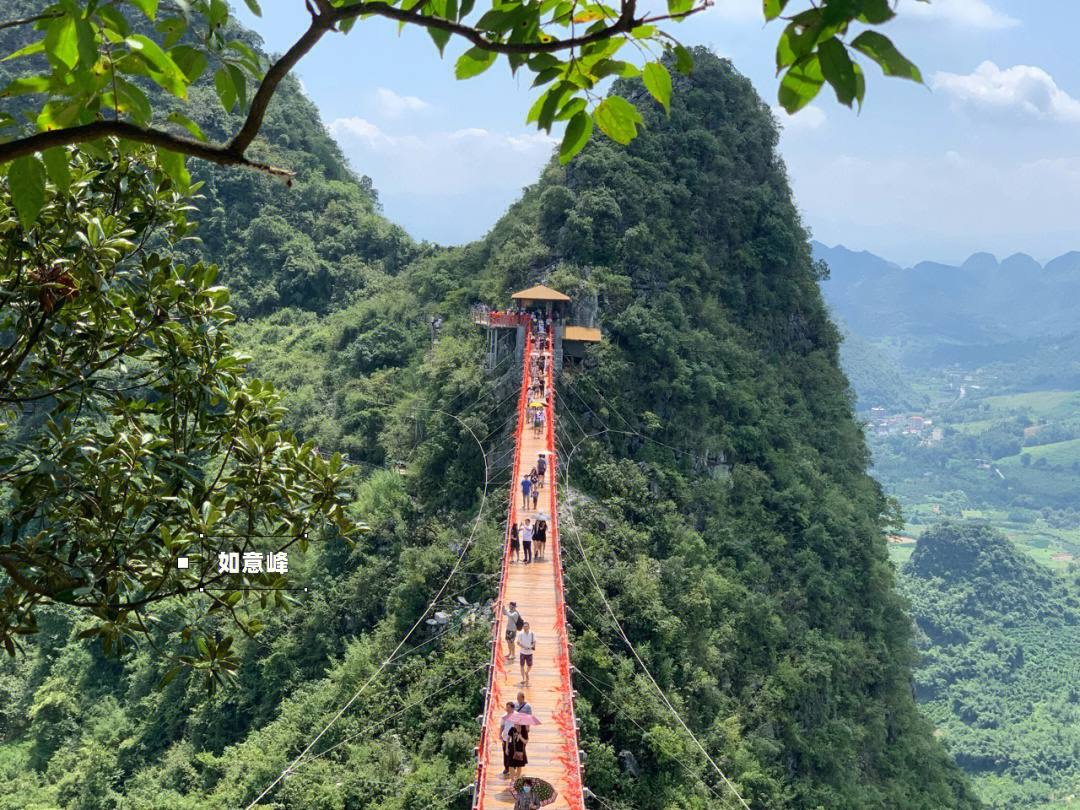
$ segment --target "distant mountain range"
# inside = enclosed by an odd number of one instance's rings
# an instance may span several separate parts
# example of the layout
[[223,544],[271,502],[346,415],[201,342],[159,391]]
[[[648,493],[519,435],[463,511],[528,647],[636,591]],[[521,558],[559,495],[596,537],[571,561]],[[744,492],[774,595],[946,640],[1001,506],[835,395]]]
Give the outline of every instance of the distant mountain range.
[[984,345],[1066,335],[1080,326],[1080,252],[1069,252],[1042,265],[1026,254],[1016,254],[1000,261],[988,253],[976,253],[959,266],[924,261],[908,269],[868,252],[856,252],[839,245],[833,248],[813,241],[814,256],[827,262],[831,277],[821,285],[825,296],[837,317],[858,334],[874,343],[885,339],[901,351],[897,356],[903,363],[906,348],[922,353],[927,347],[945,344]]

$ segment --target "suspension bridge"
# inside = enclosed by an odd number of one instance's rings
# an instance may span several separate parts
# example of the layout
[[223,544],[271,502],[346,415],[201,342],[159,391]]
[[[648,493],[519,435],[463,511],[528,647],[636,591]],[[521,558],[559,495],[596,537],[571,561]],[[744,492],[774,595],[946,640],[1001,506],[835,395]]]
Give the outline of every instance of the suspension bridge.
[[[502,727],[503,707],[523,691],[540,725],[530,729],[524,775],[545,780],[555,787],[558,795],[552,807],[562,810],[583,810],[584,804],[571,672],[558,526],[557,462],[554,437],[553,339],[549,329],[542,336],[533,334],[531,323],[525,325],[522,381],[519,402],[506,538],[492,637],[491,661],[480,737],[473,809],[513,808],[510,777],[503,776]],[[517,661],[504,658],[503,645],[508,618],[501,608],[513,601],[538,638],[528,685],[522,684]],[[541,514],[550,526],[544,558],[528,563],[512,561],[508,527],[528,519],[534,524]],[[532,470],[541,454],[548,459],[535,509],[530,499],[522,503],[518,482]],[[543,375],[543,427],[537,432],[526,417],[535,374]]]

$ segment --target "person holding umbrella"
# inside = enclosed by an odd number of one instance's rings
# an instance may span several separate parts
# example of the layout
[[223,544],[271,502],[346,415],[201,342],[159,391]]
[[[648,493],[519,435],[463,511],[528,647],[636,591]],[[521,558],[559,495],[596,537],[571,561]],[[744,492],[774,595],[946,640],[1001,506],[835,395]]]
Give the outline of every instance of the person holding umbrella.
[[[504,716],[502,720],[504,727],[511,726],[506,735],[510,742],[510,763],[509,767],[511,778],[518,779],[521,775],[521,769],[527,762],[528,727],[541,724],[533,714],[516,711]],[[508,708],[514,705],[508,703]]]
[[503,776],[509,776],[511,771],[512,763],[510,742],[511,732],[517,727],[510,719],[515,712],[515,703],[509,702],[505,706],[506,712],[501,719],[501,739],[503,743],[503,757],[504,767]]
[[505,745],[504,763],[506,763],[509,771],[509,776],[513,779],[520,778],[523,767],[528,764],[527,753],[527,743],[522,734],[519,726],[513,724],[507,732],[507,737]]
[[513,806],[513,810],[537,810],[541,805],[538,797],[533,787],[533,780],[528,778],[522,779],[522,784],[515,797],[515,802]]
[[557,797],[557,793],[552,785],[545,780],[535,777],[523,777],[511,783],[510,792],[515,800],[514,810],[532,810],[552,804]]

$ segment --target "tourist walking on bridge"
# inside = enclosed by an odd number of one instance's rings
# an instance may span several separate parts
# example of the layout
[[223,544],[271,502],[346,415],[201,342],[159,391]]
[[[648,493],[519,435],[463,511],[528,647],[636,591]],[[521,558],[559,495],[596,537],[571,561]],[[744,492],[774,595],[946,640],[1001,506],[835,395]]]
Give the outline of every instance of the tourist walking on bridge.
[[527,517],[521,530],[521,539],[524,558],[524,562],[528,563],[532,561],[532,552],[533,528],[530,524],[530,520]]
[[534,555],[534,560],[538,560],[543,558],[547,537],[547,523],[543,518],[539,518],[535,525],[533,533],[533,539],[535,552]]
[[501,731],[500,735],[503,745],[503,755],[504,769],[502,773],[503,776],[509,776],[512,766],[511,732],[515,729],[515,724],[509,719],[515,712],[515,705],[512,701],[505,704],[506,711],[501,720]]
[[528,764],[526,748],[527,744],[519,726],[513,726],[509,731],[507,740],[508,758],[509,768],[509,775],[512,780],[520,777],[523,767]]
[[522,509],[529,509],[529,490],[532,489],[532,483],[529,479],[529,475],[522,475]]
[[509,532],[510,552],[511,560],[520,561],[519,532],[517,522],[511,524]]
[[513,703],[514,711],[526,714],[532,714],[532,707],[527,701],[524,692],[519,691],[516,697],[516,701]]
[[527,686],[529,682],[528,677],[530,671],[533,665],[533,656],[535,651],[536,639],[535,633],[531,631],[529,622],[523,622],[522,629],[517,635],[517,642],[519,653],[520,666],[522,677],[522,684]]
[[525,625],[516,606],[516,602],[511,601],[508,608],[504,608],[503,610],[507,618],[505,634],[508,649],[507,658],[508,662],[513,660],[515,649],[515,639],[518,632]]

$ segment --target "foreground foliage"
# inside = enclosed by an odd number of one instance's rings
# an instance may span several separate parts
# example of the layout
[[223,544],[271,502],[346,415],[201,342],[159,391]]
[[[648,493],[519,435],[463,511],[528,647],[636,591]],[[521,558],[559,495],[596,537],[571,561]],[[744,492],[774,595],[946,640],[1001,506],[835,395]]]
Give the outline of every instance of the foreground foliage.
[[[68,186],[46,185],[46,198],[31,227],[24,230],[9,193],[0,195],[0,229],[7,245],[0,270],[0,403],[7,421],[0,421],[0,566],[8,577],[0,607],[0,642],[14,655],[18,637],[37,631],[36,608],[43,603],[69,604],[96,618],[79,635],[100,637],[105,654],[122,641],[139,635],[153,641],[166,614],[174,618],[162,626],[193,641],[198,653],[179,662],[201,668],[212,685],[236,669],[230,637],[216,638],[214,624],[203,625],[206,614],[225,610],[249,633],[260,624],[237,607],[248,588],[280,588],[286,579],[278,573],[232,578],[218,574],[216,550],[236,536],[243,551],[281,551],[327,535],[351,534],[355,529],[344,513],[343,469],[338,458],[324,463],[311,444],[299,445],[279,428],[283,412],[273,388],[247,376],[248,359],[233,348],[227,331],[233,318],[214,266],[176,264],[153,247],[166,247],[188,234],[187,205],[159,166],[119,152],[112,161],[72,159]],[[186,570],[176,567],[179,555],[196,561]],[[253,534],[282,538],[263,542]]]

